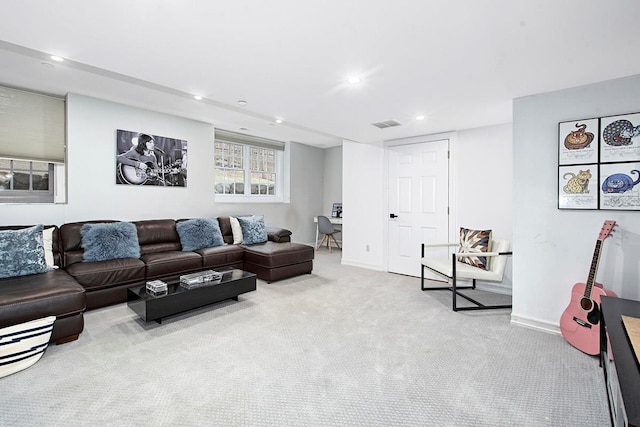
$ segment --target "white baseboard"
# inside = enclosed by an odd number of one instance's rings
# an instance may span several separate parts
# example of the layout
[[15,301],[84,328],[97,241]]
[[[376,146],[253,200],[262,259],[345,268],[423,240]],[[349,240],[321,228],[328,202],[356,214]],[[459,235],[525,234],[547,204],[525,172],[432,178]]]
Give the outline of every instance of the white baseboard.
[[560,335],[559,325],[554,324],[547,322],[531,319],[524,318],[517,316],[511,315],[511,323],[515,325],[525,327],[536,330],[551,334]]
[[348,260],[347,260],[343,258],[342,257],[341,264],[363,268],[371,270],[380,271],[386,271],[385,269],[378,265],[372,265],[364,263],[356,262]]

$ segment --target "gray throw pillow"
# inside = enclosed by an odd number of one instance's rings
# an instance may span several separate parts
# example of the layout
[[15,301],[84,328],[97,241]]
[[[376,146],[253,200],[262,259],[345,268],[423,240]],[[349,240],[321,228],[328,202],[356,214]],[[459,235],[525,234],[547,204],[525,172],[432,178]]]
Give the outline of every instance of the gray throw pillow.
[[199,218],[178,222],[176,228],[179,235],[183,251],[192,251],[209,247],[222,246],[224,242],[218,221],[217,219],[207,218]]
[[45,253],[43,243],[43,225],[39,224],[31,227],[17,230],[6,230],[0,231],[0,278],[14,277],[46,272],[49,270],[45,261]]
[[242,231],[243,241],[242,243],[246,245],[266,242],[268,238],[263,216],[251,216],[249,217],[239,217],[237,218],[240,224]]
[[101,223],[85,224],[81,227],[80,232],[82,241],[81,243],[84,250],[83,257],[83,261],[88,262],[94,262],[125,258],[140,258],[140,248],[137,234],[137,230],[134,224],[127,222],[114,222],[112,223]]

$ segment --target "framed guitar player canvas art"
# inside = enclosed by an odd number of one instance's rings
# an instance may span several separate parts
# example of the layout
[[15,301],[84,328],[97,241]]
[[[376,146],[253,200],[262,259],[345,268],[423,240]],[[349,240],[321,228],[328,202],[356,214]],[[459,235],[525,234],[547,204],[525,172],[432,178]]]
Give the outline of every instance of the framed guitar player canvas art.
[[116,184],[121,185],[154,186],[187,187],[187,141],[179,139],[155,135],[143,132],[117,129],[116,134],[116,163],[115,167],[116,177]]

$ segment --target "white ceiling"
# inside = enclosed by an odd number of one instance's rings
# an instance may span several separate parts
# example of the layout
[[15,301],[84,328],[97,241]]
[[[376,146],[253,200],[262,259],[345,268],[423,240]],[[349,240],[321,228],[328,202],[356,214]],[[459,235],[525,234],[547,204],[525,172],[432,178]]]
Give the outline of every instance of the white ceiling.
[[[336,146],[344,139],[365,143],[512,122],[512,99],[640,73],[640,0],[407,0],[329,0],[315,1],[293,0],[0,0],[0,84],[59,94],[74,92],[208,122],[218,127],[283,140],[291,140],[320,147]],[[370,123],[394,119],[403,125],[380,130]],[[349,85],[344,80],[353,73],[364,77],[360,86]],[[50,61],[49,53],[68,58],[61,64]],[[202,94],[204,101],[195,101],[190,94]],[[243,108],[236,103],[241,98],[249,103]],[[421,121],[414,120],[419,113],[427,117]],[[275,125],[276,116],[285,121]]]

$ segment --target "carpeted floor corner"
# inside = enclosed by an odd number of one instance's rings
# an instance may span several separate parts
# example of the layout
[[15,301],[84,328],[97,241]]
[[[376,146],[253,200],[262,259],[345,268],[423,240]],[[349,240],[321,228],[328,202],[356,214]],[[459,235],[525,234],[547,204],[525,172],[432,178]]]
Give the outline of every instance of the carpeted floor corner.
[[85,313],[85,330],[76,342],[49,347],[41,360],[29,369],[0,379],[0,426],[156,425],[167,426],[601,426],[609,423],[605,385],[597,358],[586,355],[571,347],[559,336],[511,325],[509,310],[455,313],[451,311],[449,291],[420,292],[419,279],[341,265],[339,250],[331,254],[321,250],[316,255],[313,274],[269,284],[258,280],[258,290],[241,296],[237,302],[231,300],[163,320],[162,324],[142,322],[124,303]]

